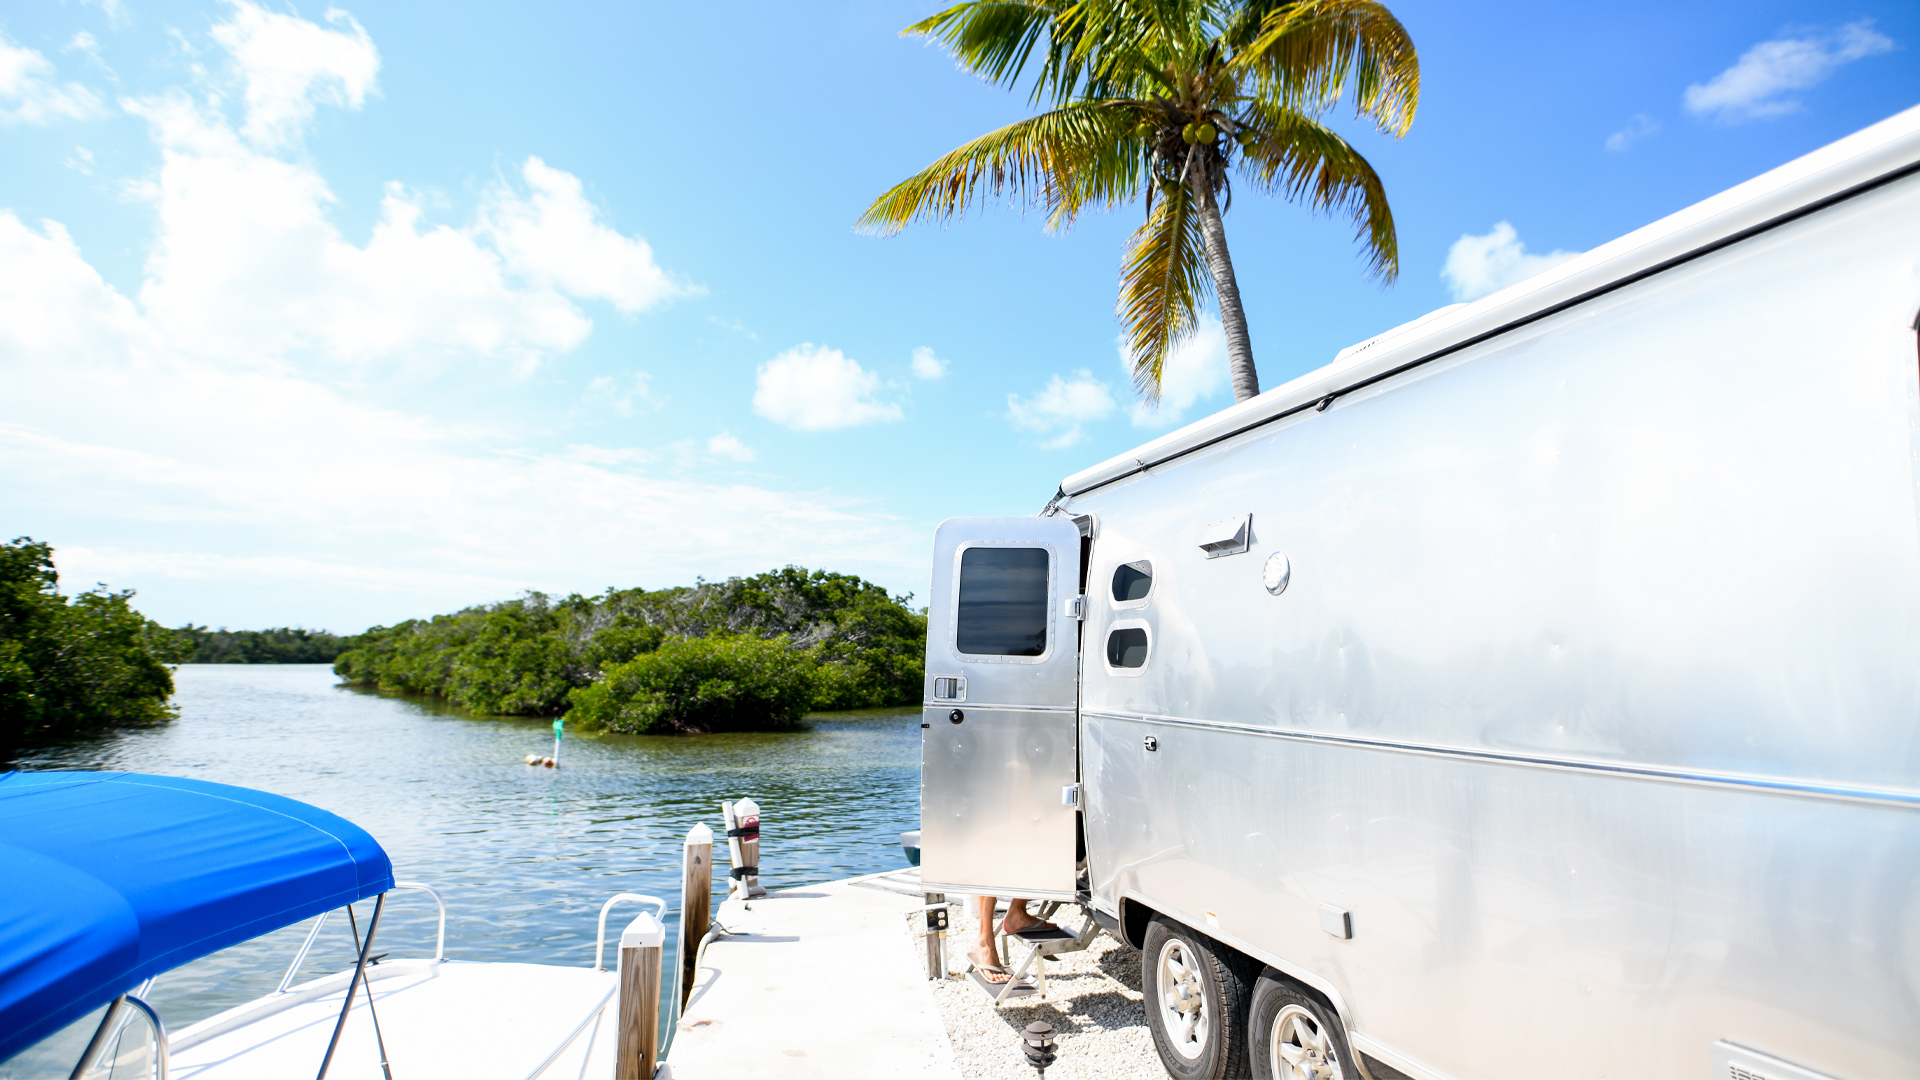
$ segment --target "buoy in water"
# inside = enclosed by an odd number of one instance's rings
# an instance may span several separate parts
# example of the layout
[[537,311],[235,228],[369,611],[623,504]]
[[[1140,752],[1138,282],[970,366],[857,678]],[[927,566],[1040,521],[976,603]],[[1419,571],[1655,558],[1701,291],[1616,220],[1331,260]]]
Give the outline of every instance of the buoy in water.
[[549,757],[543,759],[543,766],[550,768],[555,767],[556,763],[554,759]]
[[525,763],[529,766],[534,766],[540,764],[541,759],[536,755],[530,754],[525,757]]

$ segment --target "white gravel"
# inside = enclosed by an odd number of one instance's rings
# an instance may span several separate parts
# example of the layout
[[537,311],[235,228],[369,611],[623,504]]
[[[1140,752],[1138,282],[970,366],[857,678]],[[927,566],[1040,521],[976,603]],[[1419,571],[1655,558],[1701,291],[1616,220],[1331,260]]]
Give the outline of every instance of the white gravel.
[[[1056,1064],[1047,1070],[1047,1080],[1162,1080],[1166,1077],[1148,1031],[1140,990],[1139,953],[1102,933],[1086,951],[1064,954],[1048,966],[1048,997],[1041,1002],[1037,995],[997,1010],[973,981],[961,973],[968,967],[965,955],[975,936],[973,897],[949,897],[962,903],[953,913],[949,934],[950,978],[931,984],[936,1005],[948,1033],[955,1060],[964,1077],[1000,1080],[1033,1080],[1035,1073],[1023,1058],[1021,1033],[1030,1022],[1042,1020],[1055,1027],[1058,1046]],[[1079,911],[1069,906],[1056,919],[1069,930],[1078,930]],[[912,954],[924,958],[924,946]]]

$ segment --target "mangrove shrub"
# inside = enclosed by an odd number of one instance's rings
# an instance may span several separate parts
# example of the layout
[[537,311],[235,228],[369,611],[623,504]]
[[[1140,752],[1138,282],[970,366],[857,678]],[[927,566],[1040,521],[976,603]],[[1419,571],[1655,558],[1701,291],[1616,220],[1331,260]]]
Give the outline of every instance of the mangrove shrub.
[[794,650],[786,637],[767,639],[737,635],[716,635],[711,637],[675,639],[648,653],[606,669],[598,681],[572,692],[570,717],[588,727],[629,734],[653,734],[755,730],[793,726],[815,706],[820,666],[810,650]]
[[[696,731],[730,727],[780,727],[810,709],[881,707],[919,700],[926,619],[901,598],[856,576],[788,567],[759,575],[658,590],[609,590],[601,596],[554,598],[535,592],[518,599],[370,630],[335,662],[335,671],[349,682],[395,691],[436,695],[478,712],[513,715],[567,715],[590,726],[618,714],[622,730]],[[663,689],[679,684],[667,670],[700,671],[701,684],[712,683],[712,694]],[[631,668],[625,687],[582,697],[578,692],[601,686],[622,668]],[[691,642],[711,642],[711,649],[685,651]],[[781,665],[772,665],[770,649],[787,655]],[[658,652],[674,658],[640,663]]]
[[169,631],[142,616],[131,607],[132,590],[113,592],[102,586],[69,598],[60,594],[50,545],[24,537],[0,546],[0,750],[28,742],[115,727],[143,725],[169,720],[176,714],[168,702],[174,690],[169,663],[179,662],[182,651]]

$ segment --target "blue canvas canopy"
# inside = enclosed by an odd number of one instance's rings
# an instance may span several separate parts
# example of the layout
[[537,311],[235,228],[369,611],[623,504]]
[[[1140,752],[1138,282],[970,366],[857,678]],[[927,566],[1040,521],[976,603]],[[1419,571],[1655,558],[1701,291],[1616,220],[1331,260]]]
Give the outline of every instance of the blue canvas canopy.
[[212,952],[393,888],[390,859],[371,835],[343,818],[298,801],[255,790],[183,778],[104,772],[13,772],[0,774],[0,1062],[154,976]]

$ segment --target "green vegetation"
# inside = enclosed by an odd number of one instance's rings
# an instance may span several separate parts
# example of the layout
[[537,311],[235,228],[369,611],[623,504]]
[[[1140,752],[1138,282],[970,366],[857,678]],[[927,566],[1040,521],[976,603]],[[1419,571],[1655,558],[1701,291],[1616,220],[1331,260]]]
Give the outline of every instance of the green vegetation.
[[750,577],[660,590],[610,590],[602,596],[553,599],[543,594],[370,630],[334,663],[337,674],[352,683],[443,697],[477,712],[514,715],[567,715],[587,727],[629,733],[667,733],[776,728],[792,724],[810,710],[888,706],[917,700],[921,688],[926,618],[886,591],[855,576],[791,567]]
[[1220,304],[1237,402],[1260,391],[1221,216],[1231,203],[1230,170],[1258,191],[1303,200],[1316,211],[1347,213],[1369,253],[1371,271],[1390,281],[1398,269],[1396,234],[1383,183],[1361,154],[1318,119],[1344,95],[1383,132],[1402,137],[1414,119],[1420,80],[1417,54],[1404,28],[1378,0],[1114,0],[1098,4],[972,0],[937,13],[902,32],[939,41],[968,69],[996,83],[1016,84],[1031,63],[1038,67],[1031,100],[1055,107],[966,143],[879,197],[859,224],[888,234],[917,219],[949,220],[977,200],[1004,193],[1046,206],[1049,229],[1065,229],[1086,205],[1112,207],[1145,193],[1147,220],[1133,235],[1123,261],[1120,304],[1137,386],[1144,400],[1157,400],[1164,358],[1195,326],[1195,309],[1210,285]]
[[167,664],[178,662],[183,651],[171,632],[143,617],[131,607],[132,591],[110,592],[103,585],[68,599],[60,594],[50,545],[24,537],[0,546],[0,750],[29,742],[115,727],[151,724],[171,719],[172,676]]
[[223,627],[217,630],[191,624],[171,631],[186,658],[184,663],[286,664],[332,663],[343,653],[358,644],[359,638],[297,628],[275,628],[257,631],[231,631]]

